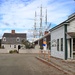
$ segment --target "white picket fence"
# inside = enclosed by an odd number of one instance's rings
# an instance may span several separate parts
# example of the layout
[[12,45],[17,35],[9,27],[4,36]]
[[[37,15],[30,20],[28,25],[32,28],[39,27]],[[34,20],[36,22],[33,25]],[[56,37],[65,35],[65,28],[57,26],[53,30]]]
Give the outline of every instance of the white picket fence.
[[9,53],[9,50],[5,49],[0,49],[0,53]]
[[28,49],[22,50],[23,49],[19,50],[19,53],[39,53],[39,50],[37,49],[38,50],[34,49]]
[[[38,45],[35,46],[35,49],[21,49],[19,50],[19,53],[40,53],[42,51],[40,50],[40,46]],[[15,50],[13,48],[0,49],[0,53],[9,53],[10,50]],[[48,50],[46,50],[45,52],[48,53]],[[16,49],[15,49],[16,50]]]
[[[20,48],[19,53],[39,53],[39,52],[38,48],[37,50],[33,49],[21,49]],[[6,50],[8,49],[0,49],[0,53],[9,53],[10,49]]]
[[[40,53],[41,50],[39,49],[21,49],[20,48],[19,53]],[[0,53],[9,53],[10,49],[0,49]],[[48,53],[48,50],[45,52]]]

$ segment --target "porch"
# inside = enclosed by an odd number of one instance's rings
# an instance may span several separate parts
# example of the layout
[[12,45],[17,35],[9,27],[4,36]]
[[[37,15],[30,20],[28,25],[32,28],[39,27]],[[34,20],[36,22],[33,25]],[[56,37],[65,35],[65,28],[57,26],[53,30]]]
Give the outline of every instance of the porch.
[[66,33],[68,34],[67,38],[67,42],[68,52],[68,59],[74,59],[75,61],[75,32],[68,32],[70,33]]

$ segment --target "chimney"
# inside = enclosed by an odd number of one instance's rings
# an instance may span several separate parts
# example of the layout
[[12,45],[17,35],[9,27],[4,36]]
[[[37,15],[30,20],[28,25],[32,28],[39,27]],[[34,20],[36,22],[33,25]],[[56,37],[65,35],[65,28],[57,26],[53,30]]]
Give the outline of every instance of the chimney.
[[47,31],[45,31],[44,34],[45,35],[49,32]]
[[14,34],[15,34],[15,30],[11,30],[11,33]]

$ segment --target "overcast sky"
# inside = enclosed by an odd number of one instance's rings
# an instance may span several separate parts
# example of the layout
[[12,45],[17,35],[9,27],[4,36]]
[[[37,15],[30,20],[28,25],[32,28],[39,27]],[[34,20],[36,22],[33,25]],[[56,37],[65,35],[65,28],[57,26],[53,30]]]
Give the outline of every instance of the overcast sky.
[[[29,29],[32,29],[34,24],[34,14],[36,10],[38,17],[37,15],[37,20],[38,18],[39,19],[40,15],[39,17],[40,13],[40,7],[42,3],[43,9],[43,23],[45,20],[44,21],[46,7],[47,9],[48,19],[48,23],[52,23],[51,27],[52,27],[59,24],[68,18],[69,15],[75,12],[75,1],[73,0],[0,0],[0,37],[2,36],[4,32],[11,32],[12,29],[15,29],[17,33],[18,32],[24,33],[24,32],[29,34],[30,30],[29,32]],[[39,20],[38,20],[37,21],[37,26],[39,26]]]

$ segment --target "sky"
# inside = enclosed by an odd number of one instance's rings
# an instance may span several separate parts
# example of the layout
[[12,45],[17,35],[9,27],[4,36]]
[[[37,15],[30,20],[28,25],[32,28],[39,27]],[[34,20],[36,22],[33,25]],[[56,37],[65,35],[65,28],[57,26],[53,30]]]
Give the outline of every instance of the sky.
[[10,33],[12,29],[13,30],[16,30],[17,33],[27,33],[27,37],[30,38],[32,37],[33,29],[32,31],[34,24],[35,12],[36,10],[37,16],[37,27],[39,27],[40,23],[40,7],[42,3],[42,8],[43,6],[42,11],[43,25],[46,26],[44,25],[45,19],[45,15],[46,13],[45,12],[47,8],[47,21],[48,23],[46,27],[51,23],[51,28],[59,24],[67,19],[69,15],[70,15],[75,12],[75,1],[73,0],[0,0],[0,38],[2,37],[3,33]]

